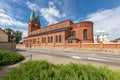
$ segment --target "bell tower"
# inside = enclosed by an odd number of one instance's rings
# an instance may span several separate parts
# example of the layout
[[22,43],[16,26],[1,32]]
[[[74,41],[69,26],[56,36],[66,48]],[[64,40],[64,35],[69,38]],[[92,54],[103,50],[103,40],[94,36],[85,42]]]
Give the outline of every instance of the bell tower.
[[40,23],[39,14],[36,14],[36,16],[33,9],[32,11],[29,19],[28,26],[28,36],[31,36],[33,34],[30,32],[40,29],[40,25],[41,27]]

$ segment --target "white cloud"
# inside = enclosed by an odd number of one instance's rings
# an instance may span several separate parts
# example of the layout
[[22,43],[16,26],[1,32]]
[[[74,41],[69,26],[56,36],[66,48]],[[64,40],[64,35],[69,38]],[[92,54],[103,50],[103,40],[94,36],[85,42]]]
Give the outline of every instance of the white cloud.
[[97,29],[96,32],[99,33],[104,33],[106,31],[102,29]]
[[61,11],[57,9],[55,5],[51,0],[49,3],[48,1],[48,8],[41,8],[36,4],[29,2],[26,3],[30,9],[33,9],[39,11],[43,17],[48,23],[48,25],[55,23],[59,22],[58,21],[58,18],[65,17],[66,16],[65,13],[61,14],[60,12]]
[[83,19],[81,17],[77,19],[73,22],[75,23],[79,22],[81,22],[79,21]]
[[55,9],[55,6],[53,2],[51,1],[48,3],[50,7],[54,7]]
[[27,23],[22,23],[24,22],[19,21],[12,17],[7,14],[6,13],[3,9],[0,9],[0,26],[4,27],[5,26],[16,26],[20,28],[26,28],[27,27]]
[[44,18],[45,20],[46,18],[46,22],[47,21],[49,25],[55,23],[59,22],[58,21],[57,18],[65,17],[66,16],[65,13],[61,14],[60,12],[61,11],[57,9],[54,3],[50,1],[49,3],[49,7],[47,8],[42,8],[40,11],[42,15]]
[[33,10],[39,10],[40,9],[38,5],[30,2],[26,2],[27,5],[31,10],[35,9]]
[[118,8],[104,10],[100,11],[98,11],[89,15],[88,16],[86,20],[93,21],[94,23],[94,33],[97,33],[100,28],[101,30],[105,31],[105,33],[109,34],[110,39],[117,38],[115,37],[120,37],[120,7],[116,7]]
[[1,0],[0,3],[0,9],[4,9],[8,14],[9,12],[9,15],[13,16],[13,11],[12,13],[13,9],[12,6],[3,0]]
[[[0,28],[4,29],[5,28],[10,28],[14,30],[19,30],[23,32],[23,36],[24,38],[27,34],[27,25],[28,27],[27,23],[25,23],[15,18],[18,17],[19,17],[20,13],[21,10],[18,10],[19,8],[14,9],[16,8],[12,7],[14,6],[12,5],[8,2],[4,1],[6,0],[1,0],[0,3]],[[17,1],[19,0],[15,1],[17,0],[12,0],[12,3],[11,1],[9,1],[13,4],[13,2],[15,2],[19,3],[21,0]],[[17,9],[17,12],[15,12],[16,10]],[[23,5],[22,2],[21,4]]]

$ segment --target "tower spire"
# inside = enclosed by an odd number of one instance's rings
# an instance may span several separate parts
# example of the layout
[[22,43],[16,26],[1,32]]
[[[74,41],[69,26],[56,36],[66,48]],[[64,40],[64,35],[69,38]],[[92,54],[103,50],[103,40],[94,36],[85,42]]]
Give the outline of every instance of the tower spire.
[[35,14],[33,9],[30,16],[30,21],[36,20],[35,19]]
[[39,15],[37,12],[36,17],[36,21],[39,22],[40,22]]

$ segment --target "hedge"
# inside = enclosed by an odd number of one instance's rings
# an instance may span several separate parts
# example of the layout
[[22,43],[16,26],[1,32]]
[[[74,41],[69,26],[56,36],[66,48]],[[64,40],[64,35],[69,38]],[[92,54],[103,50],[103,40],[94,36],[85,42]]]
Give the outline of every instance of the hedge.
[[25,58],[20,54],[16,52],[13,52],[4,50],[0,50],[0,66],[8,65],[13,64],[23,59]]
[[50,63],[46,61],[28,61],[30,62],[23,63],[18,67],[15,68],[7,73],[3,78],[3,80],[120,80],[120,71],[115,72],[115,71],[110,70],[105,67],[101,67],[97,68],[92,66],[93,65],[87,64],[89,65],[76,64],[72,63],[65,65],[55,65]]

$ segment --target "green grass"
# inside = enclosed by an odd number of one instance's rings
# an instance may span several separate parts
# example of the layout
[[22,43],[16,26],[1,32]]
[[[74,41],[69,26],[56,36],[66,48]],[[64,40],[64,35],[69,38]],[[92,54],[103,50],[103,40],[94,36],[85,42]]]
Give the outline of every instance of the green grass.
[[97,68],[92,66],[93,65],[87,64],[89,65],[76,64],[72,63],[65,65],[55,65],[51,63],[49,63],[46,61],[28,61],[30,62],[22,63],[20,66],[13,69],[8,72],[3,78],[3,80],[120,80],[120,71],[116,72],[108,69],[105,67],[101,67]]
[[16,52],[13,52],[4,50],[0,50],[0,66],[8,65],[13,64],[23,59],[25,58],[20,54]]

